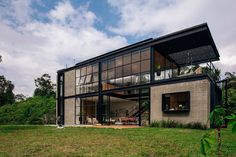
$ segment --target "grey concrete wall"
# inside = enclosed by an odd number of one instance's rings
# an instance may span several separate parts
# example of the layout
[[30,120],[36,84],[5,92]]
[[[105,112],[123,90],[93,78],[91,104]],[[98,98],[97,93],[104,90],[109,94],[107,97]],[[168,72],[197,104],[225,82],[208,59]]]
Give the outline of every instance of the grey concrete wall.
[[75,95],[75,70],[71,70],[66,72],[65,71],[64,78],[65,76],[64,81],[64,96],[68,96]]
[[[210,127],[210,123],[209,123],[208,119],[210,112],[210,82],[206,79],[204,80],[192,81],[188,82],[171,84],[152,87],[151,88],[151,121],[158,120],[173,120],[178,121],[183,123],[196,122],[202,122],[200,123],[205,124],[209,127]],[[162,94],[167,93],[183,92],[186,91],[190,91],[190,112],[188,113],[164,113],[162,110]]]
[[75,123],[75,98],[68,98],[70,99],[65,99],[64,111],[65,117],[65,121],[64,119],[65,125],[74,125]]

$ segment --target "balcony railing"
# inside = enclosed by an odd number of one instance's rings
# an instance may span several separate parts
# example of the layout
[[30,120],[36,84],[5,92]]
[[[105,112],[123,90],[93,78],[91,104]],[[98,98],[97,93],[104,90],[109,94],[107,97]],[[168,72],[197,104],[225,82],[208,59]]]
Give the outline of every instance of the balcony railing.
[[217,81],[220,80],[219,71],[219,70],[215,68],[213,64],[210,62],[205,64],[199,65],[194,65],[186,66],[178,68],[171,68],[165,69],[155,70],[154,75],[154,80],[160,80],[174,78],[182,77],[186,76],[199,75],[206,74],[210,77],[211,77],[213,81]]

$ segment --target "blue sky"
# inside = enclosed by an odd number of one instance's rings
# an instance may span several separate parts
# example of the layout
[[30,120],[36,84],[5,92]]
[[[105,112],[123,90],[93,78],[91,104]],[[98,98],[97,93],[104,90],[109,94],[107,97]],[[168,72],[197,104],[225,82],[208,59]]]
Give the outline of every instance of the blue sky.
[[44,73],[50,73],[54,82],[56,78],[56,70],[71,66],[75,63],[139,41],[150,37],[154,38],[192,26],[207,22],[209,26],[217,47],[221,56],[221,61],[214,63],[224,71],[236,71],[236,17],[236,2],[233,0],[221,1],[223,0],[200,0],[196,1],[184,0],[179,1],[175,0],[91,0],[62,0],[58,1],[54,0],[0,0],[0,54],[2,58],[0,65],[0,75],[4,75],[15,84],[15,93],[22,93],[29,96],[32,95],[34,88],[34,79],[40,76]]

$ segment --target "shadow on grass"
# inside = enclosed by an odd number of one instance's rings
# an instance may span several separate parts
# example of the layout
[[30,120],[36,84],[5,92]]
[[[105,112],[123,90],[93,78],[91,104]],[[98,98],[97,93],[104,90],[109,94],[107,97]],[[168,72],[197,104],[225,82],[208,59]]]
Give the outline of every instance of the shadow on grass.
[[0,127],[0,133],[11,133],[15,131],[25,130],[29,130],[36,129],[39,127],[35,125],[36,126],[32,125],[3,125],[1,126]]

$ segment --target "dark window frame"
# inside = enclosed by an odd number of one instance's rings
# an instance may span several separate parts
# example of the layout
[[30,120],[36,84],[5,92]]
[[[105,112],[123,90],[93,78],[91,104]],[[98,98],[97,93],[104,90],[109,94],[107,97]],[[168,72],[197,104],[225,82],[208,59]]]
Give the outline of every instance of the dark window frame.
[[[191,95],[190,91],[184,91],[180,92],[176,92],[168,93],[163,93],[162,96],[162,111],[165,113],[171,113],[186,112],[190,112],[190,108],[191,104],[190,105],[191,99]],[[174,110],[166,109],[166,103],[165,96],[168,95],[173,95],[175,94],[187,94],[186,109],[182,109]]]

